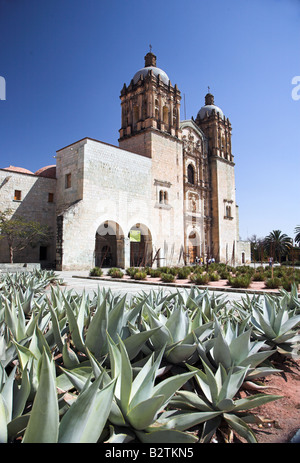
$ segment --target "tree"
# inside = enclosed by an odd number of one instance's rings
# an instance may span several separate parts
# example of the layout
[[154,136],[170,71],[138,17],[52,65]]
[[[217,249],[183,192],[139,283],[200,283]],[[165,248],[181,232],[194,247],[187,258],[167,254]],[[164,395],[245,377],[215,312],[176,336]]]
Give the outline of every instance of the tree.
[[50,228],[46,225],[41,224],[35,221],[28,221],[25,217],[18,215],[12,216],[14,212],[10,209],[6,209],[5,211],[0,211],[0,239],[6,239],[9,249],[10,263],[13,263],[15,253],[24,249],[28,246],[40,243],[46,244],[51,237]]
[[295,229],[295,234],[296,234],[295,238],[295,242],[300,245],[300,226],[297,226]]
[[292,239],[287,235],[283,233],[279,230],[273,230],[264,240],[264,244],[266,249],[270,256],[277,260],[281,263],[281,256],[286,255],[292,246]]
[[258,236],[254,234],[247,240],[250,241],[251,251],[251,260],[255,262],[264,261],[265,254],[264,243],[264,239],[262,238],[257,237]]

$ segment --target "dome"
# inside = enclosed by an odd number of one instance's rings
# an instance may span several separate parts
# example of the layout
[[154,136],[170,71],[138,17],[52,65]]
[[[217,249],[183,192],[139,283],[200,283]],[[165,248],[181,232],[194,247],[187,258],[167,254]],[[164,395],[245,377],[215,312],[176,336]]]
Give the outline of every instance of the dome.
[[56,166],[54,165],[50,165],[40,168],[37,172],[36,170],[35,175],[43,177],[52,178],[56,178]]
[[29,174],[34,175],[32,174],[34,173],[29,170],[25,168],[13,166],[9,165],[11,166],[4,168],[4,170],[12,171],[13,172]]
[[136,72],[133,78],[134,85],[135,84],[136,84],[140,78],[141,75],[146,76],[150,70],[151,70],[156,77],[160,76],[161,79],[167,86],[169,82],[169,78],[167,74],[161,69],[157,67],[152,66],[148,66],[146,67],[145,67]]
[[217,106],[213,104],[209,105],[204,105],[199,111],[197,117],[201,119],[205,118],[208,112],[208,115],[209,117],[213,110],[217,113],[219,113],[220,117],[223,118],[224,116],[223,111]]

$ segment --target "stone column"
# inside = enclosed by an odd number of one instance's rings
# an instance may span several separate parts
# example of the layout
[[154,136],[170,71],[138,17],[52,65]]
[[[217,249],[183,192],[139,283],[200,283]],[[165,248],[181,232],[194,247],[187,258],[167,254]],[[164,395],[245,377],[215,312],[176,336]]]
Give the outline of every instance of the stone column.
[[125,269],[129,267],[130,267],[130,239],[127,237],[125,237],[124,240],[124,267]]

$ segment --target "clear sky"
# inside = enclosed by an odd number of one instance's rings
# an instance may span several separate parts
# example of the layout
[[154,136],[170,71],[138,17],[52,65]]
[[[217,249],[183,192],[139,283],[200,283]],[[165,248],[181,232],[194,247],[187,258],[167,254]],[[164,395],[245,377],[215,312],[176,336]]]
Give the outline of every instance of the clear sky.
[[55,163],[55,151],[86,136],[117,145],[121,118],[119,95],[124,83],[128,84],[137,70],[143,67],[145,54],[149,51],[149,43],[157,59],[157,65],[167,73],[173,85],[177,83],[182,94],[181,119],[195,117],[202,106],[208,85],[215,97],[215,102],[231,121],[233,131],[232,144],[236,167],[236,197],[240,213],[240,233],[242,240],[255,234],[261,238],[276,228],[294,238],[294,229],[300,222],[300,99],[292,99],[297,90],[291,79],[300,75],[300,0],[138,0],[0,0],[0,74],[6,81],[6,101],[0,101],[0,168],[12,165],[26,168],[34,172],[41,167]]

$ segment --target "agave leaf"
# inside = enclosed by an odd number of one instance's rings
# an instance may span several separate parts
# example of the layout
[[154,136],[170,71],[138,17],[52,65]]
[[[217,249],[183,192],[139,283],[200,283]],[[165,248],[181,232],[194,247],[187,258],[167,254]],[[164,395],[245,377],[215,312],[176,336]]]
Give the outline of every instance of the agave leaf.
[[258,310],[256,310],[256,313],[258,317],[258,321],[252,317],[251,320],[255,327],[257,327],[258,330],[263,332],[268,337],[266,338],[272,339],[276,337],[277,335],[267,320],[265,320],[261,313],[258,308]]
[[[28,423],[30,417],[30,413],[27,414],[18,416],[8,423],[7,428],[8,436],[10,440],[12,440],[17,437],[19,433],[23,435]],[[0,421],[1,423],[1,418]]]
[[14,419],[21,415],[23,412],[28,398],[31,390],[29,375],[27,368],[27,367],[22,371],[22,376],[21,387],[15,392],[13,404],[13,413],[12,418]]
[[218,403],[219,402],[225,399],[232,399],[238,391],[240,388],[244,380],[248,370],[248,367],[240,367],[238,370],[234,371],[231,368],[225,378],[225,380],[219,393],[218,399]]
[[69,370],[60,367],[64,374],[59,375],[56,379],[56,383],[57,387],[65,391],[67,391],[74,387],[79,391],[81,391],[86,381],[90,376],[92,371],[91,367],[84,367],[80,366],[80,367]]
[[156,416],[162,407],[165,398],[163,395],[148,398],[144,401],[140,402],[133,408],[131,408],[127,414],[126,418],[133,427],[134,429],[138,430],[142,430],[146,428],[151,425],[154,421]]
[[258,407],[271,401],[277,400],[283,398],[283,396],[267,394],[256,394],[245,398],[236,400],[235,403],[235,411],[247,410],[253,408]]
[[114,428],[111,424],[109,427],[110,431],[110,435],[109,439],[106,440],[105,443],[114,444],[126,443],[130,442],[135,439],[135,435],[134,434],[129,432],[129,430],[127,433],[123,432],[118,432],[116,433]]
[[112,402],[111,408],[108,419],[113,424],[117,426],[123,427],[124,426],[128,426],[128,425],[125,420],[124,416],[120,408],[114,399]]
[[129,403],[131,393],[132,383],[132,370],[129,357],[123,342],[122,343],[121,339],[119,344],[121,355],[121,372],[120,377],[121,381],[120,388],[120,398],[121,406],[122,410],[127,410]]
[[7,431],[7,424],[8,420],[7,413],[7,409],[5,403],[5,401],[1,394],[0,395],[0,443],[7,443],[8,432]]
[[[167,417],[164,419],[163,413],[161,417],[160,415],[158,422],[162,423],[161,429],[174,429],[178,431],[184,431],[197,425],[219,416],[221,413],[220,411],[198,412],[194,411],[190,412],[184,412],[180,410],[175,410],[171,415],[167,414]],[[148,432],[150,428],[147,428]]]
[[4,401],[6,407],[7,421],[7,422],[11,421],[12,417],[13,405],[13,390],[15,378],[16,369],[16,365],[12,370],[9,376],[7,377],[1,392],[1,395]]
[[130,360],[134,359],[140,351],[142,347],[149,338],[155,333],[161,329],[160,327],[156,327],[156,328],[136,333],[129,336],[123,341],[129,356]]
[[108,312],[107,301],[104,299],[102,303],[98,307],[93,317],[89,326],[86,334],[85,345],[97,359],[100,359],[102,354],[107,351],[107,340],[108,318]]
[[65,368],[68,369],[76,368],[79,364],[80,363],[76,354],[68,345],[67,343],[64,343],[63,347],[62,352],[63,363]]
[[27,362],[28,364],[31,359],[37,360],[37,358],[30,349],[16,342],[14,342],[17,352],[21,368],[23,370],[25,369]]
[[49,308],[51,315],[54,338],[60,352],[62,353],[63,349],[63,342],[61,334],[59,322],[55,311],[51,305],[52,304],[49,304]]
[[145,432],[137,431],[135,432],[140,441],[141,442],[146,444],[159,443],[182,444],[192,444],[198,442],[198,438],[194,435],[174,430],[156,430],[158,431]]
[[246,423],[241,419],[235,415],[231,414],[228,414],[224,413],[223,416],[224,418],[227,422],[236,432],[247,440],[247,442],[252,443],[257,443],[257,440],[254,433],[253,432],[250,427],[248,427]]
[[187,336],[189,329],[189,322],[190,324],[189,318],[186,312],[179,306],[178,306],[173,309],[172,313],[166,322],[165,326],[171,334],[173,343],[179,342],[183,340]]
[[41,359],[41,366],[39,382],[39,386],[34,400],[30,417],[23,440],[24,443],[57,443],[59,420],[59,415],[56,389],[53,364],[50,360],[46,352],[44,352]]
[[163,405],[165,406],[170,400],[177,390],[178,390],[190,379],[195,375],[195,372],[190,372],[186,373],[182,373],[166,379],[162,381],[157,385],[153,389],[152,396],[159,395],[163,395],[165,399]]
[[232,340],[229,345],[230,354],[235,361],[235,364],[238,364],[249,356],[250,348],[251,350],[250,344],[251,330],[249,329],[240,335],[232,339]]
[[77,371],[77,369],[69,370],[66,369],[61,367],[62,370],[67,377],[70,381],[73,387],[75,387],[78,392],[79,392],[83,391],[91,382],[92,374],[91,370],[88,376],[83,376],[81,370]]
[[294,316],[290,318],[284,323],[281,326],[278,334],[279,336],[284,334],[288,332],[290,330],[294,328],[299,324],[300,320],[300,315],[296,316]]
[[178,344],[173,347],[174,346],[168,346],[166,349],[165,353],[165,357],[169,362],[174,363],[180,363],[184,361],[186,361],[193,355],[197,348],[196,344],[192,345],[188,344],[184,344],[179,342]]
[[109,313],[108,320],[108,326],[107,331],[111,337],[114,342],[118,342],[118,336],[122,334],[121,333],[123,325],[123,321],[125,308],[126,299],[126,295],[125,294],[122,298]]
[[229,347],[222,334],[220,330],[217,336],[214,343],[213,350],[213,356],[215,361],[217,365],[222,364],[226,369],[230,368],[232,360],[231,359],[231,355]]
[[100,375],[86,390],[79,395],[76,401],[65,414],[60,422],[58,443],[96,443],[100,436],[106,423],[110,411],[113,398],[115,383],[115,379],[103,389],[99,392],[99,386],[101,379]]
[[172,398],[171,403],[173,405],[177,408],[180,408],[181,410],[188,409],[197,409],[197,410],[205,412],[212,411],[212,408],[199,396],[193,392],[180,390],[176,392],[176,395]]
[[[82,333],[76,319],[74,312],[66,298],[64,298],[64,300],[66,308],[66,312],[69,324],[69,328],[71,335],[73,341],[75,346],[79,351],[84,352],[85,352],[85,346],[83,338]],[[83,314],[81,310],[81,319],[83,316]]]
[[153,353],[149,359],[139,372],[132,383],[132,387],[130,399],[130,408],[135,407],[139,402],[144,401],[148,398],[152,397],[153,393],[153,388],[156,375],[158,369],[164,352],[164,348],[158,355],[154,362],[154,355]]

